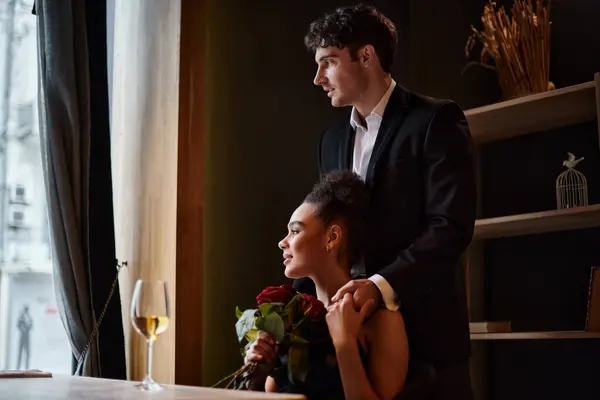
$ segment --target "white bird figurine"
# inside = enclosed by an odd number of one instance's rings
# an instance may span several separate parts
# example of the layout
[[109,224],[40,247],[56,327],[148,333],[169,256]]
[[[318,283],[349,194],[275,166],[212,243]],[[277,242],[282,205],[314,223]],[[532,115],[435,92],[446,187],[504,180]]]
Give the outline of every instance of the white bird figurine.
[[563,162],[563,166],[565,166],[570,169],[574,168],[578,163],[584,159],[584,157],[578,158],[580,159],[575,159],[575,155],[572,153],[568,152],[567,154],[568,156],[567,160],[564,160]]

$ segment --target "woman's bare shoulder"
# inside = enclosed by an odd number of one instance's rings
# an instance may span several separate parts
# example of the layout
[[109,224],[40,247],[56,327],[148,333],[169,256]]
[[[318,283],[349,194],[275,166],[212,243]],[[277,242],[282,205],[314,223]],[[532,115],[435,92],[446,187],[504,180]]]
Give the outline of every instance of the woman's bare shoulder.
[[381,308],[373,313],[371,317],[366,320],[364,327],[364,332],[367,339],[377,337],[384,335],[388,332],[393,332],[404,331],[404,320],[401,313],[396,311],[391,311],[387,309]]

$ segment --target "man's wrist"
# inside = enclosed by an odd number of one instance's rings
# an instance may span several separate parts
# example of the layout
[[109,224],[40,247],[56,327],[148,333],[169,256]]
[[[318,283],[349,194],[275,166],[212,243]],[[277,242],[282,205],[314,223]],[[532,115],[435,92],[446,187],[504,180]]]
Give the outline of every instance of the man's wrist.
[[378,274],[375,274],[367,279],[375,284],[378,289],[382,299],[381,303],[388,309],[392,311],[397,311],[399,307],[397,297],[394,290],[386,279],[382,276]]
[[372,280],[368,279],[372,288],[374,295],[374,300],[379,304],[384,304],[384,299],[380,289],[376,283]]

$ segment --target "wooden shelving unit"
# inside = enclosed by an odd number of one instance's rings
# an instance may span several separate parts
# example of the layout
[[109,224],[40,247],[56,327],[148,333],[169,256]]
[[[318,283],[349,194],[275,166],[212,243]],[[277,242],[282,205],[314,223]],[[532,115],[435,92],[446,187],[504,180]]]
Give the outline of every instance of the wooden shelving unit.
[[586,206],[570,209],[545,211],[532,213],[476,220],[474,235],[474,239],[486,239],[502,237],[527,235],[569,230],[588,228],[600,226],[600,204]]
[[572,331],[547,331],[545,332],[537,331],[535,332],[520,332],[498,333],[475,333],[471,334],[471,340],[538,340],[573,339],[600,339],[600,332]]
[[596,103],[596,83],[592,81],[581,84],[485,106],[469,110],[465,112],[472,134],[473,140],[477,144],[514,137],[538,131],[542,131],[595,120],[597,114]]
[[[500,238],[568,231],[600,227],[600,204],[591,204],[587,206],[561,210],[542,210],[532,213],[476,219],[474,237],[465,257],[465,278],[467,282],[469,312],[473,331],[470,335],[474,348],[471,364],[471,370],[476,398],[485,399],[489,397],[488,388],[490,365],[500,365],[489,361],[489,357],[499,357],[495,343],[487,345],[486,341],[575,340],[585,339],[594,340],[600,339],[600,292],[596,289],[594,304],[593,320],[580,330],[512,332],[502,330],[486,332],[475,331],[475,326],[483,326],[486,318],[486,293],[485,262],[494,256],[486,252],[486,241]],[[593,81],[538,94],[476,108],[465,112],[475,145],[480,146],[491,142],[509,139],[533,133],[542,133],[560,128],[597,120],[600,132],[600,73],[596,73]],[[479,188],[487,182],[482,182],[481,148],[478,147],[477,168]],[[481,192],[478,204],[478,216],[482,213]],[[531,288],[531,296],[536,296],[535,288]],[[504,289],[495,286],[495,293]],[[502,306],[495,300],[494,307]],[[510,319],[505,311],[502,317]],[[596,288],[600,287],[600,279],[596,284]],[[591,309],[588,303],[588,314]],[[523,290],[518,295],[523,296]],[[495,268],[502,267],[496,264]]]

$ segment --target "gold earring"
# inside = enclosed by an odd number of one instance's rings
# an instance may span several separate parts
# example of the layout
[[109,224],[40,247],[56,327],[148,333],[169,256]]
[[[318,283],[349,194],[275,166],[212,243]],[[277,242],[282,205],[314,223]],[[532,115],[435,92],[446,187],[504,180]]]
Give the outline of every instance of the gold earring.
[[328,253],[329,252],[331,251],[331,247],[328,245],[326,248]]

